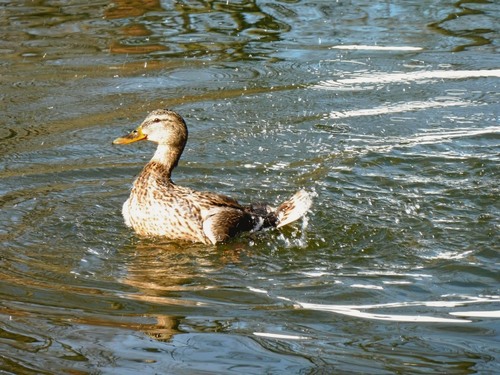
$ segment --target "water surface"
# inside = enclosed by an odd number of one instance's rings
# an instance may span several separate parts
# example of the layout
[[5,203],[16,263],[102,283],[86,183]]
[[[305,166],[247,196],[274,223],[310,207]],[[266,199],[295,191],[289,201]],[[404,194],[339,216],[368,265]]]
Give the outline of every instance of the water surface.
[[[92,1],[1,2],[0,221],[0,368],[3,373],[196,374],[446,373],[463,374],[500,372],[499,207],[500,112],[499,5],[493,1],[407,1],[403,2],[325,1]],[[191,137],[174,179],[177,183],[230,195],[246,203],[252,200],[278,202],[303,187],[317,194],[307,221],[288,228],[242,237],[217,247],[137,238],[123,223],[120,211],[134,177],[151,156],[155,147],[147,143],[121,147],[111,146],[111,141],[137,125],[151,109],[174,108],[186,118]]]

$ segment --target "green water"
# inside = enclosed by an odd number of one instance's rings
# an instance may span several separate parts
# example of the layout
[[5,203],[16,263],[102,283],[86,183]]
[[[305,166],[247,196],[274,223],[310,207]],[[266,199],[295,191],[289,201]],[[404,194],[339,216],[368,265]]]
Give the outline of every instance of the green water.
[[[499,210],[500,111],[499,6],[495,1],[416,1],[394,2],[344,1],[139,1],[94,2],[2,1],[0,8],[0,323],[0,372],[7,374],[344,374],[475,374],[500,373]],[[179,184],[224,193],[246,203],[253,200],[277,203],[303,187],[317,195],[307,221],[288,228],[246,236],[216,247],[136,238],[124,224],[120,212],[135,176],[152,155],[155,146],[145,143],[114,147],[111,141],[137,125],[151,109],[170,107],[185,116],[191,138],[173,178]]]

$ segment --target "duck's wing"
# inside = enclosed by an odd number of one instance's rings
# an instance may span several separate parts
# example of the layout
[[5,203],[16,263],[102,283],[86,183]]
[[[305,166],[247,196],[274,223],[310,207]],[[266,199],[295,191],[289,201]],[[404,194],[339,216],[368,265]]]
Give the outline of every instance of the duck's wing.
[[236,209],[243,210],[243,207],[234,199],[225,195],[215,193],[211,192],[201,191],[197,191],[191,190],[189,194],[190,198],[194,201],[199,202],[200,207],[219,207],[224,208],[224,207]]
[[254,230],[255,224],[255,218],[247,212],[237,208],[233,208],[226,206],[213,206],[212,208],[206,211],[202,211],[203,229],[204,234],[208,237],[212,244],[225,241],[232,237],[233,237],[242,232]]
[[189,190],[185,188],[181,188],[185,192],[184,196],[198,207],[201,217],[201,223],[204,235],[209,239],[212,244],[225,241],[241,232],[250,231],[254,228],[256,218],[252,215],[234,199],[225,195],[210,192],[202,191]]

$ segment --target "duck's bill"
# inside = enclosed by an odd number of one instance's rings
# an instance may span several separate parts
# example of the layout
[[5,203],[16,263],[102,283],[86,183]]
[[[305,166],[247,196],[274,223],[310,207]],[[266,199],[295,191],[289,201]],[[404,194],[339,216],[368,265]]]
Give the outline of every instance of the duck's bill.
[[142,128],[140,127],[135,130],[132,131],[128,134],[126,136],[120,137],[114,140],[112,143],[116,145],[127,144],[143,140],[147,138],[147,136],[142,132]]

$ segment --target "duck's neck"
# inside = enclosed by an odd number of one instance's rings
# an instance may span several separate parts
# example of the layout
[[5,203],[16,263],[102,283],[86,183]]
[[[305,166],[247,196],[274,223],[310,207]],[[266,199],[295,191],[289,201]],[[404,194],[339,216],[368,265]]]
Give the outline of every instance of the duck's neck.
[[172,170],[176,167],[182,153],[182,149],[175,148],[168,145],[159,144],[154,155],[151,160],[149,164],[155,164],[161,166],[161,172],[162,176],[170,181]]

